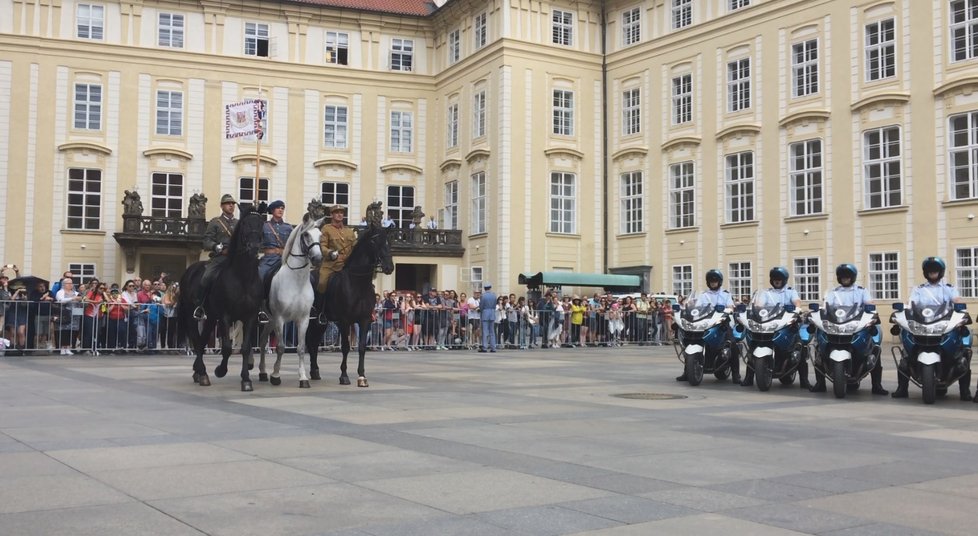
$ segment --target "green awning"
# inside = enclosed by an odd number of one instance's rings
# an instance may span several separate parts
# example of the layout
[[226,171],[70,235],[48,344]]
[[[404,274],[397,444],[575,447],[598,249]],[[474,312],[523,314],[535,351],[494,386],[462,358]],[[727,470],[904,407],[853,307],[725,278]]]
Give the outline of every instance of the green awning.
[[521,273],[518,280],[519,284],[534,287],[548,286],[553,287],[569,286],[580,287],[598,287],[608,289],[638,289],[642,285],[640,276],[630,275],[563,272],[539,272],[537,273]]

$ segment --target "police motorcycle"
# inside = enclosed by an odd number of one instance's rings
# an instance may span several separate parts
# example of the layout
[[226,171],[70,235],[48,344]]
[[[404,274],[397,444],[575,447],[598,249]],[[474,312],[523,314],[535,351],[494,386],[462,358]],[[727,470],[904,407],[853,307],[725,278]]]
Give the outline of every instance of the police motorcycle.
[[858,389],[861,381],[873,371],[880,358],[881,333],[877,326],[879,319],[873,304],[854,303],[832,290],[825,298],[824,307],[811,303],[810,328],[815,330],[812,363],[817,373],[821,373],[832,382],[835,398],[844,398],[848,391]]
[[754,373],[758,389],[763,392],[769,391],[775,377],[783,385],[790,385],[794,382],[799,366],[803,364],[807,358],[808,332],[797,328],[803,320],[793,304],[784,305],[781,296],[769,290],[757,290],[748,305],[741,304],[737,306],[736,320],[744,329],[743,353],[744,361]]
[[[723,305],[715,305],[706,293],[698,293],[693,291],[682,306],[674,304],[672,309],[676,312],[678,332],[673,344],[679,360],[684,364],[684,375],[691,386],[698,386],[702,381],[705,373],[711,373],[719,380],[724,380],[729,377],[736,358],[733,345],[743,338],[743,332],[736,329]],[[733,342],[726,334],[733,329]]]
[[922,389],[922,397],[925,404],[933,404],[937,396],[946,394],[948,387],[967,375],[970,384],[971,333],[965,326],[971,324],[972,320],[963,303],[955,303],[940,296],[931,289],[924,287],[916,287],[911,294],[909,308],[900,303],[893,304],[894,312],[889,320],[899,327],[900,345],[895,345],[891,350],[899,374],[907,378]]

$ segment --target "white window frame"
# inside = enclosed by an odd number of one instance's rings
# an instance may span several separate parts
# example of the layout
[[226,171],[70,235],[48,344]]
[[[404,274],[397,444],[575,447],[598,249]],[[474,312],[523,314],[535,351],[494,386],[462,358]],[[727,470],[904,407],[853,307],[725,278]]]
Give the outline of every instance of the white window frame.
[[557,9],[553,9],[551,13],[552,31],[552,43],[564,46],[573,46],[574,14],[573,12]]
[[695,165],[693,161],[685,161],[669,165],[669,206],[670,210],[669,221],[669,227],[674,229],[695,227]]
[[151,186],[150,213],[152,217],[175,218],[182,218],[183,214],[184,186],[184,177],[183,173],[153,172],[151,178]]
[[790,203],[789,212],[790,216],[802,216],[824,213],[824,180],[823,169],[824,161],[823,144],[821,138],[814,138],[789,144],[788,152],[789,166],[789,179]]
[[574,136],[574,92],[570,90],[560,89],[553,89],[552,133],[556,135],[569,136]]
[[728,10],[732,12],[741,9],[750,5],[750,0],[729,0],[728,6]]
[[871,209],[894,207],[902,204],[902,144],[900,127],[893,125],[868,130],[863,133],[864,208]]
[[447,131],[446,136],[447,148],[451,149],[459,146],[459,105],[457,102],[453,102],[448,105],[446,114],[447,118]]
[[622,135],[627,136],[641,133],[641,97],[640,88],[632,88],[622,91]]
[[76,83],[74,86],[74,114],[73,124],[75,129],[99,131],[101,127],[102,98],[103,94],[101,84]]
[[263,201],[268,203],[269,197],[269,186],[270,182],[267,177],[258,177],[257,188],[255,185],[255,176],[248,176],[246,177],[239,177],[238,184],[238,200],[239,204],[248,203],[257,204]]
[[692,5],[692,0],[672,0],[671,15],[672,29],[677,30],[690,26],[693,20]]
[[92,230],[96,231],[101,229],[101,206],[103,186],[102,181],[102,170],[95,168],[68,168],[67,192],[66,229],[73,230]]
[[414,42],[412,39],[392,38],[391,42],[390,59],[390,69],[393,71],[401,71],[408,72],[413,71],[413,64]]
[[550,205],[549,232],[559,234],[576,234],[576,217],[577,213],[576,194],[577,187],[576,174],[569,172],[560,172],[552,171],[550,175]]
[[390,152],[409,153],[413,151],[413,112],[409,111],[393,110],[390,116],[391,123],[390,130]]
[[[347,215],[349,214],[350,196],[350,183],[340,182],[324,181],[320,183],[320,201],[326,206],[338,205],[344,207]],[[344,217],[345,222],[348,217]]]
[[753,151],[745,151],[736,153],[725,155],[725,203],[726,223],[741,223],[755,220],[755,160]]
[[[971,199],[978,198],[978,111],[973,111],[960,114],[956,114],[949,117],[948,140],[948,163],[951,200]],[[962,120],[963,124],[956,126],[955,123]]]
[[158,14],[158,46],[169,48],[184,48],[184,43],[185,18],[183,14],[167,13],[162,12]]
[[793,260],[793,274],[794,288],[798,292],[800,300],[804,302],[817,302],[821,299],[820,280],[820,257],[800,257]]
[[156,101],[156,134],[168,136],[182,136],[183,116],[183,92],[174,90],[157,90]]
[[454,230],[458,229],[458,212],[459,190],[459,184],[457,180],[453,180],[445,183],[444,190],[444,209],[442,221],[440,222],[441,228]]
[[78,4],[76,11],[76,37],[80,39],[101,40],[104,38],[104,6],[97,4]]
[[817,38],[792,44],[791,54],[792,62],[792,95],[796,98],[804,97],[819,93],[819,43]]
[[622,40],[623,46],[630,46],[641,42],[641,10],[638,6],[634,8],[625,10],[622,14]]
[[349,111],[347,105],[327,104],[324,107],[324,147],[332,149],[346,149],[348,146],[349,122]]
[[75,275],[72,279],[75,285],[86,284],[96,277],[97,271],[97,265],[93,263],[68,263],[68,271]]
[[486,135],[486,125],[487,97],[486,90],[481,90],[476,92],[473,98],[473,138],[480,138]]
[[461,53],[461,39],[460,35],[461,33],[460,29],[455,29],[448,34],[447,39],[447,43],[448,63],[451,65],[460,61]]
[[737,112],[751,108],[751,57],[747,57],[727,62],[727,112],[732,113]]
[[865,26],[865,81],[870,82],[896,77],[895,37],[895,21],[893,17],[869,23]]
[[974,298],[978,297],[978,247],[966,247],[955,249],[956,283],[957,287],[962,298]]
[[949,5],[949,41],[950,62],[966,61],[978,57],[978,0],[952,0]]
[[642,171],[623,172],[620,176],[620,232],[625,235],[632,234],[639,234],[644,232],[644,177]]
[[870,293],[875,300],[897,300],[900,296],[900,261],[898,252],[869,253],[868,274]]
[[688,123],[692,121],[692,101],[693,97],[692,88],[692,73],[686,73],[672,78],[672,124],[676,125]]
[[693,282],[692,265],[687,264],[683,265],[672,265],[672,289],[674,294],[678,296],[688,297],[692,293],[693,287]]
[[740,262],[733,262],[728,264],[728,289],[735,302],[739,301],[744,296],[751,296],[753,291],[752,286],[752,265],[750,261],[744,261]]
[[328,31],[325,34],[325,42],[324,59],[326,64],[341,65],[349,65],[349,34],[344,32]]
[[472,200],[470,219],[470,234],[482,234],[487,232],[487,184],[485,172],[479,171],[471,175],[471,184],[472,188],[471,192]]
[[402,228],[408,228],[412,222],[412,214],[415,206],[416,196],[415,186],[387,185],[387,204],[389,217],[394,220],[397,227]]
[[482,12],[474,17],[473,26],[474,48],[477,50],[485,46],[488,42],[488,12]]
[[[245,22],[244,33],[244,55],[248,56],[263,57],[270,57],[270,44],[271,46],[269,27],[268,23],[249,22]],[[264,41],[264,54],[261,54],[262,50],[260,45]]]

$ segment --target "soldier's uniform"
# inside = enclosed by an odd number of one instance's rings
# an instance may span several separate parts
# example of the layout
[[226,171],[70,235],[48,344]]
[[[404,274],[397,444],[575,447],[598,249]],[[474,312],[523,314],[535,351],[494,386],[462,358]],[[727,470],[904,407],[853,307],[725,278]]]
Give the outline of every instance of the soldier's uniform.
[[[260,278],[264,281],[267,275],[282,263],[282,256],[285,245],[293,229],[292,225],[281,220],[276,221],[274,218],[265,222],[263,229],[263,234],[262,247],[264,254],[260,260],[258,267]],[[280,201],[275,201],[270,204],[268,209],[270,213],[277,208],[284,208],[284,204]]]
[[[320,241],[321,249],[325,255],[319,271],[319,280],[317,286],[317,292],[321,293],[325,292],[329,280],[332,275],[342,269],[356,241],[353,229],[341,223],[339,227],[331,222],[323,225]],[[337,211],[346,211],[342,206],[334,205],[330,210],[331,215]]]
[[[230,243],[230,239],[238,220],[233,215],[229,216],[224,213],[222,207],[222,213],[218,216],[211,219],[206,227],[201,247],[209,252],[210,261],[206,266],[198,288],[197,299],[198,307],[194,315],[201,318],[204,314],[202,308],[203,303],[212,281],[216,274],[227,259],[227,248]],[[221,199],[221,205],[228,203],[237,204],[233,197],[229,194],[224,194]]]

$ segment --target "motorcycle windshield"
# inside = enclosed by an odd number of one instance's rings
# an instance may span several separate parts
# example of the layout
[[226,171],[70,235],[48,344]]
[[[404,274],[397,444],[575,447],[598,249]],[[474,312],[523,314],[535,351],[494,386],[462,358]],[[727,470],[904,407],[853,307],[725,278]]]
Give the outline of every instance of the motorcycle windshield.
[[910,299],[910,312],[908,320],[924,324],[931,324],[948,318],[953,312],[953,302],[944,299],[943,295],[931,289],[924,287],[917,287],[912,291]]
[[782,298],[779,294],[766,290],[760,290],[754,293],[751,299],[748,317],[751,320],[762,323],[770,321],[782,317],[784,312],[784,306]]
[[708,317],[714,313],[716,304],[711,294],[704,293],[700,293],[693,291],[684,303],[682,311],[682,318],[691,322],[695,322]]
[[864,305],[861,303],[852,303],[847,294],[831,292],[826,296],[825,303],[825,310],[822,318],[830,322],[837,324],[843,324],[858,319],[864,313]]

